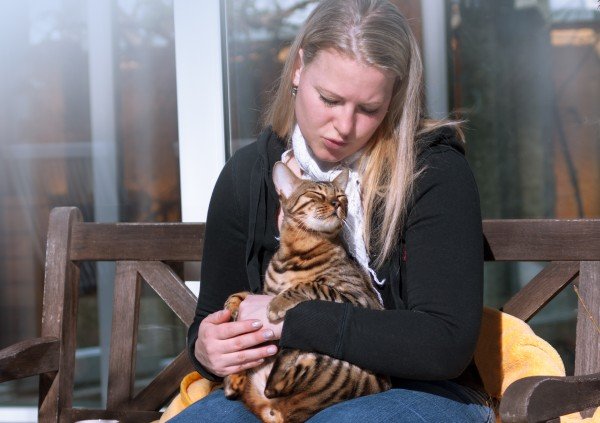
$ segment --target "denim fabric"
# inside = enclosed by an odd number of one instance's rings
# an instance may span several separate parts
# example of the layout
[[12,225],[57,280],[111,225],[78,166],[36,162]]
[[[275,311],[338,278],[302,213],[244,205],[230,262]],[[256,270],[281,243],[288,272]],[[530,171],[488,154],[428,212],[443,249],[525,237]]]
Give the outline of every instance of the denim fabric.
[[[382,393],[358,398],[340,403],[323,410],[308,420],[309,423],[340,422],[396,422],[400,423],[427,422],[458,422],[491,423],[495,421],[494,414],[485,395],[473,390],[449,381],[434,382],[406,381],[402,386]],[[168,422],[177,423],[205,422],[225,423],[260,422],[241,402],[226,400],[222,390],[217,390],[202,400],[195,403],[173,418]]]

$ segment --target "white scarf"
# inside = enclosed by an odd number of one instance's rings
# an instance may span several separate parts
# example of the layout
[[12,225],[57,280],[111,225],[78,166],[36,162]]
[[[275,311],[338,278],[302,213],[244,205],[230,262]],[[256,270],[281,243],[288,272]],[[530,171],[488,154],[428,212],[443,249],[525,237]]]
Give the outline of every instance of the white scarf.
[[[345,191],[348,201],[348,210],[347,217],[343,226],[343,237],[350,253],[359,264],[372,276],[372,280],[380,286],[384,284],[385,280],[379,281],[375,272],[369,265],[369,260],[363,236],[364,220],[364,215],[361,198],[361,178],[356,169],[358,159],[363,152],[360,150],[344,160],[334,164],[320,161],[314,157],[303,136],[298,125],[296,125],[292,136],[292,149],[285,151],[282,155],[282,161],[287,162],[291,157],[292,153],[300,167],[303,179],[332,182],[345,168],[349,168],[349,179]],[[379,301],[383,304],[379,291],[373,286],[373,290],[377,295]]]

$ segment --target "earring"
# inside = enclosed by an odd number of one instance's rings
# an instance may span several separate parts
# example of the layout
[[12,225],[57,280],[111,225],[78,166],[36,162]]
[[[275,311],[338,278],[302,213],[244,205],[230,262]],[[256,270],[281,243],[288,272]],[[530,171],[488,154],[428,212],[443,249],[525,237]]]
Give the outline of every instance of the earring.
[[297,86],[293,86],[291,90],[291,93],[293,97],[295,97],[298,91],[298,87]]

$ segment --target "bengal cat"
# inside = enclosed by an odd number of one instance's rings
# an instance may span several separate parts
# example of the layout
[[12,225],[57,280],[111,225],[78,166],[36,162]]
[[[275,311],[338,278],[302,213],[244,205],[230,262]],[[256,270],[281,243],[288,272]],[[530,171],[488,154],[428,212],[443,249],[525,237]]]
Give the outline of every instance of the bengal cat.
[[[350,303],[363,307],[382,309],[366,272],[347,254],[341,239],[342,226],[347,213],[347,200],[344,190],[348,180],[348,171],[344,171],[331,182],[316,182],[303,180],[295,176],[285,164],[277,162],[273,170],[273,181],[279,194],[283,217],[280,233],[280,245],[269,264],[266,274],[263,292],[274,296],[268,307],[268,318],[274,322],[283,319],[287,310],[305,300],[324,300]],[[231,399],[238,398],[265,423],[288,423],[303,422],[319,411],[338,402],[387,390],[391,386],[388,378],[380,376],[351,364],[325,355],[288,349],[283,349],[258,367],[225,377],[225,395]],[[230,296],[224,306],[231,310],[235,320],[239,304],[250,293],[242,292]]]

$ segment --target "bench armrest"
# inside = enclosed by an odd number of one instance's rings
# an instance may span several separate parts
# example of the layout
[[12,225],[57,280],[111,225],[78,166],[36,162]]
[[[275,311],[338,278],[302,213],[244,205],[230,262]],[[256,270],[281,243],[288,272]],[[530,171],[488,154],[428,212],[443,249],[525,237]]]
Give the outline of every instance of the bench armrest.
[[18,379],[58,370],[59,346],[59,342],[57,338],[53,337],[41,337],[23,341],[0,350],[0,382]]
[[500,405],[500,414],[503,423],[545,422],[571,413],[581,411],[600,406],[600,373],[590,375],[561,377],[540,376],[523,378],[512,383],[505,392]]

